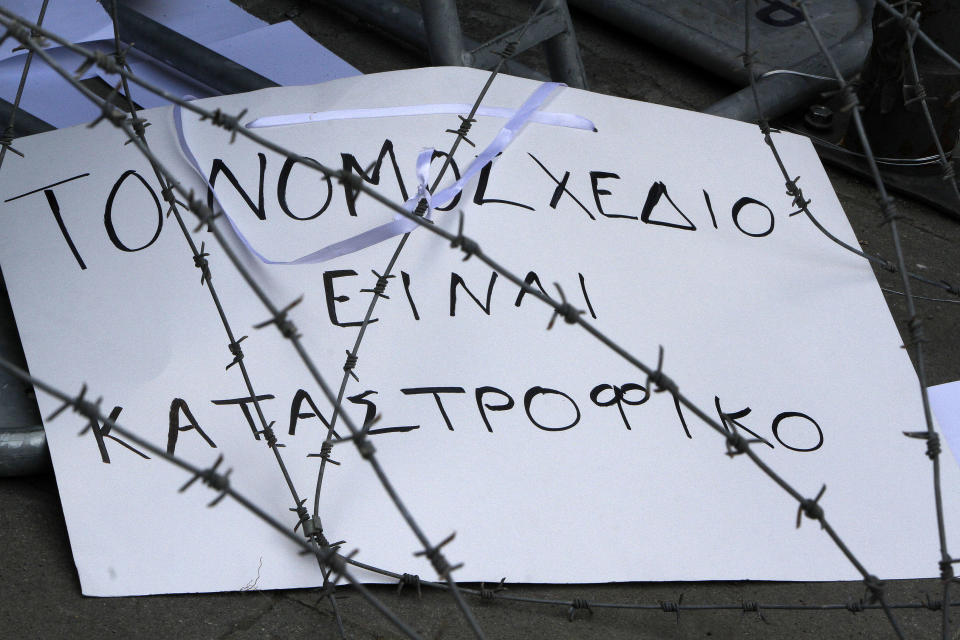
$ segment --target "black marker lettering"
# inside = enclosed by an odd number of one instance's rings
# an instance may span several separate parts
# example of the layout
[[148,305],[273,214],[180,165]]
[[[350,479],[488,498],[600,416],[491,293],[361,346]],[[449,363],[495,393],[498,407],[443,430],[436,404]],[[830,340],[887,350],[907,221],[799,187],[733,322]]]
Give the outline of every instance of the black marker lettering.
[[266,216],[264,205],[264,180],[267,160],[265,154],[257,153],[259,161],[259,172],[258,203],[254,204],[252,200],[244,189],[240,185],[238,180],[221,158],[214,159],[208,181],[209,185],[207,193],[207,204],[212,210],[214,205],[213,189],[217,178],[220,173],[224,175],[249,207],[260,220],[265,220]]
[[591,171],[590,174],[592,188],[595,201],[599,213],[605,217],[610,218],[622,218],[636,220],[636,216],[625,215],[621,214],[607,214],[603,209],[600,198],[601,195],[611,195],[611,191],[598,188],[598,181],[601,179],[613,178],[611,179],[620,179],[619,175],[614,173],[595,171]]
[[512,201],[499,199],[485,198],[485,195],[489,179],[493,161],[491,160],[480,170],[477,186],[473,200],[474,204],[481,205],[488,203],[496,203],[510,205],[533,211],[535,209],[531,206]]
[[412,430],[419,429],[419,425],[400,426],[392,427],[383,427],[375,429],[368,429],[369,425],[372,424],[377,414],[377,409],[376,405],[372,400],[368,400],[367,397],[379,393],[373,390],[367,390],[363,392],[347,398],[352,403],[365,406],[366,408],[362,429],[366,430],[368,435],[372,435],[396,432],[408,432]]
[[[525,411],[529,419],[536,427],[546,431],[564,431],[577,425],[581,417],[581,413],[575,401],[568,395],[560,391],[552,389],[536,386],[529,389],[524,396],[524,405]],[[542,395],[557,395],[567,399],[577,413],[572,422],[564,426],[558,427],[554,427],[546,426],[538,422],[533,416],[530,409],[533,399]]]
[[91,174],[87,172],[40,187],[27,192],[22,193],[4,200],[4,203],[8,203],[27,196],[36,193],[50,189],[53,187],[82,178],[87,177]]
[[711,200],[707,191],[703,190],[704,199],[711,219],[712,224],[715,229],[718,229],[717,221],[713,210]]
[[[357,276],[357,271],[349,270],[339,270],[325,271],[323,277],[324,289],[329,319],[335,326],[346,327],[359,326],[363,324],[363,321],[345,322],[341,322],[338,318],[335,306],[336,303],[345,302],[350,300],[349,296],[343,295],[335,295],[333,281],[336,278],[351,276]],[[370,323],[377,322],[379,319],[371,318]]]
[[401,271],[401,276],[405,292],[415,320],[419,321],[420,319],[417,308],[412,297],[410,287],[410,276],[406,271]]
[[61,215],[60,209],[53,190],[48,189],[43,191],[49,206],[53,214],[58,226],[72,253],[82,270],[87,268],[67,230]]
[[[772,430],[774,435],[778,442],[788,449],[800,452],[810,452],[821,448],[824,442],[823,433],[818,423],[812,417],[800,412],[784,412],[777,415],[772,424]],[[785,443],[781,438],[779,434],[779,429],[782,421],[786,419],[795,417],[806,419],[815,427],[818,435],[818,442],[814,446],[806,448],[792,446]]]
[[[482,386],[475,389],[475,396],[477,405],[479,412],[488,432],[492,433],[493,431],[489,421],[487,417],[485,409],[492,411],[505,411],[514,407],[515,403],[512,397],[504,391],[492,386]],[[496,405],[488,404],[483,402],[484,395],[493,393],[499,395],[505,399],[505,403]]]
[[348,398],[349,401],[355,404],[361,405],[366,407],[365,415],[363,420],[362,429],[367,429],[368,425],[371,424],[376,416],[377,410],[376,404],[373,401],[365,399],[372,394],[377,394],[377,392],[372,390],[367,390],[363,392],[349,397]]
[[[454,158],[452,157],[446,152],[434,150],[431,157],[431,161],[440,158],[449,158],[449,165],[454,175],[455,180],[459,180],[461,176],[458,166]],[[461,192],[458,192],[450,202],[450,203],[442,207],[437,207],[435,211],[450,211],[460,202],[461,196]],[[440,166],[444,166],[442,162]],[[428,184],[428,188],[432,186]]]
[[[311,418],[318,418],[322,423],[326,429],[330,429],[330,423],[323,415],[308,392],[302,389],[298,389],[294,396],[291,405],[288,431],[289,435],[295,435],[296,428],[298,421]],[[302,411],[303,402],[307,403],[312,412]],[[339,437],[334,430],[333,435]]]
[[417,395],[432,394],[448,429],[453,432],[454,428],[440,398],[440,394],[460,394],[465,393],[465,389],[461,387],[423,387],[419,388],[413,388],[401,389],[401,392],[406,395]]
[[[761,202],[752,198],[747,197],[743,197],[734,204],[732,210],[732,218],[735,225],[742,233],[752,237],[763,237],[770,234],[774,228],[775,219],[772,211],[768,206]],[[766,230],[758,233],[753,233],[744,229],[739,222],[739,216],[743,208],[749,204],[755,204],[765,208],[769,216],[769,225]]]
[[591,301],[586,288],[584,275],[578,272],[579,280],[584,299],[587,306],[590,314],[592,318],[597,319],[597,316],[592,305]]
[[[591,400],[599,407],[607,407],[616,404],[627,431],[632,429],[623,407],[623,403],[632,406],[639,406],[646,402],[650,396],[650,391],[641,385],[633,383],[627,383],[621,387],[607,384],[598,385],[591,391],[590,396]],[[643,391],[643,397],[638,400],[636,399],[631,400],[625,396],[629,391]],[[610,400],[600,400],[600,394],[606,391],[612,392]]]
[[[284,213],[291,218],[297,220],[310,220],[318,217],[327,209],[332,199],[333,190],[330,176],[325,174],[320,175],[320,179],[326,183],[327,191],[325,200],[321,207],[314,213],[305,217],[300,217],[294,214],[289,208],[287,201],[288,180],[293,167],[298,162],[291,158],[287,158],[282,166],[279,177],[277,187],[277,195],[279,206]],[[307,190],[312,193],[313,189],[307,186]],[[318,175],[317,172],[311,172],[312,175]]]
[[527,153],[537,164],[553,181],[557,186],[555,189],[549,204],[550,208],[556,209],[558,203],[563,194],[568,195],[588,216],[592,220],[596,219],[590,211],[573,193],[568,190],[567,185],[570,175],[570,171],[565,171],[563,178],[559,180],[531,153]]
[[259,432],[254,421],[248,405],[254,402],[260,402],[266,400],[274,399],[276,397],[271,394],[266,394],[253,397],[248,396],[244,397],[218,400],[210,400],[214,405],[239,405],[244,416],[256,440],[260,439]]
[[481,303],[479,299],[468,289],[461,275],[451,272],[450,291],[450,303],[449,310],[450,316],[456,316],[456,292],[457,286],[461,286],[464,290],[484,312],[485,314],[490,315],[491,311],[491,298],[494,286],[498,276],[498,273],[494,271],[491,274],[486,296],[486,304]]
[[59,229],[78,264],[82,270],[87,268],[69,234],[61,215],[60,208],[52,188],[61,184],[89,176],[89,173],[83,173],[18,195],[4,200],[7,203],[42,191],[44,194]]
[[683,414],[679,396],[673,394],[673,399],[675,407],[676,412],[679,418],[684,431],[688,439],[692,439],[692,436],[687,425]]
[[[185,400],[180,398],[176,398],[171,402],[169,414],[169,425],[167,447],[167,453],[171,455],[175,454],[175,449],[178,438],[180,432],[191,430],[195,430],[207,443],[212,448],[218,447],[200,426],[191,411]],[[181,412],[187,420],[188,424],[184,426],[180,426],[180,416]]]
[[[524,280],[525,284],[529,286],[535,285],[543,295],[549,297],[543,287],[537,274],[533,271],[529,271]],[[527,293],[526,289],[521,288],[515,301],[515,306],[520,308],[522,299]]]
[[739,419],[744,417],[750,414],[752,410],[748,407],[736,412],[730,413],[724,412],[721,408],[719,397],[715,395],[715,406],[722,425],[729,433],[731,424],[742,429],[764,444],[771,448],[775,448],[771,443],[741,423]]
[[[403,201],[407,200],[408,196],[395,155],[392,140],[386,139],[382,146],[377,159],[370,173],[365,172],[352,154],[341,153],[343,171],[356,173],[364,182],[373,185],[379,185],[381,168],[384,157],[389,156],[402,197]],[[343,181],[344,189],[349,215],[357,216],[355,203],[360,189],[351,189],[349,181]]]
[[[112,427],[109,425],[101,425],[98,420],[94,419],[87,423],[89,424],[81,431],[81,434],[85,433],[88,429],[92,429],[101,457],[103,463],[110,464],[110,457],[106,447],[104,439],[108,438],[121,445],[142,458],[147,459],[151,458],[126,442],[110,434]],[[116,421],[122,411],[121,407],[115,406],[107,418],[112,422]]]
[[[640,219],[644,223],[681,229],[695,231],[697,226],[682,212],[672,200],[669,195],[666,186],[663,182],[657,181],[651,187],[644,205]],[[654,208],[660,201],[661,197],[665,197],[674,210],[687,222],[687,225],[659,220],[651,220],[650,216]]]
[[[110,192],[105,206],[104,219],[104,225],[109,238],[115,247],[125,252],[136,252],[147,248],[155,242],[161,233],[163,222],[163,215],[159,200],[155,192],[145,179],[133,170],[126,170],[116,182]],[[118,237],[113,222],[113,206],[114,200],[125,179],[131,175],[137,178],[152,198],[155,205],[158,223],[152,238],[145,244],[137,248],[131,248],[125,245]]]

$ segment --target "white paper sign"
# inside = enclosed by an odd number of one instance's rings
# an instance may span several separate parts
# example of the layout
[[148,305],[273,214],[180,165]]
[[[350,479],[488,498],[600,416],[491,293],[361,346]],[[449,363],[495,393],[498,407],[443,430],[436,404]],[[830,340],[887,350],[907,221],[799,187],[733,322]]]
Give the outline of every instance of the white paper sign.
[[[882,579],[936,576],[938,555],[929,461],[902,433],[923,426],[914,374],[869,265],[827,240],[803,215],[795,216],[777,167],[755,126],[659,106],[563,88],[542,110],[589,117],[597,132],[530,122],[496,162],[468,187],[455,207],[465,214],[465,233],[508,268],[555,295],[558,282],[572,305],[625,349],[653,366],[663,344],[666,372],[704,412],[733,414],[764,442],[756,450],[807,497],[828,486],[821,502],[831,523],[866,567]],[[743,456],[728,458],[722,437],[675,403],[669,393],[645,395],[646,377],[581,329],[562,322],[546,332],[552,310],[434,234],[419,229],[410,236],[362,344],[345,406],[357,425],[374,406],[377,456],[413,515],[433,542],[457,533],[445,555],[465,565],[457,579],[562,582],[743,579],[828,580],[860,577],[814,522],[795,530],[796,503]],[[136,149],[107,125],[56,132],[19,141],[27,160],[12,159],[0,173],[0,259],[32,373],[72,392],[85,382],[122,424],[206,467],[223,454],[235,487],[293,527],[293,501],[272,454],[245,415],[245,389],[221,322],[175,220],[164,216],[159,184]],[[208,510],[213,494],[198,484],[178,495],[186,474],[104,437],[107,465],[92,431],[78,438],[83,418],[67,413],[46,427],[83,592],[94,595],[226,590],[315,586],[323,581],[314,562],[229,499]],[[344,186],[230,134],[186,116],[186,138],[238,228],[256,249],[273,260],[290,260],[393,219],[393,213],[363,194],[350,212]],[[333,411],[289,344],[273,327],[251,329],[269,317],[207,232],[199,232],[227,318],[242,345],[254,389],[276,430],[297,493],[312,506],[324,426],[309,401],[328,419]],[[362,251],[310,266],[265,265],[235,242],[253,276],[279,307],[305,295],[290,316],[329,384],[336,389],[375,284],[400,240],[395,238]],[[459,120],[443,114],[328,121],[259,130],[270,139],[332,167],[365,168],[380,193],[399,201],[416,193],[416,158],[423,147],[448,149]],[[397,72],[203,101],[249,119],[291,113],[472,102],[487,78],[485,72],[448,68]],[[416,540],[353,445],[340,445],[323,482],[319,508],[328,540],[344,540],[360,561],[398,571],[433,576]],[[857,243],[810,143],[801,137],[776,133],[778,147],[823,224],[846,242]],[[150,147],[199,195],[206,191],[177,148],[170,110],[148,111]],[[516,110],[539,84],[503,75],[495,81],[484,104]],[[461,172],[506,122],[502,117],[481,117],[454,158]],[[958,469],[944,464],[946,514],[956,524]],[[436,225],[456,231],[457,211],[432,213]],[[58,405],[41,395],[44,415]]]

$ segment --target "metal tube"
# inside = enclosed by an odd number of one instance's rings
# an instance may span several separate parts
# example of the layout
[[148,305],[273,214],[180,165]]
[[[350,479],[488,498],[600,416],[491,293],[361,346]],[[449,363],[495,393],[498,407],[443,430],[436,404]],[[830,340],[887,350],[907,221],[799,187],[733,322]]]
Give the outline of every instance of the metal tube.
[[[423,18],[419,13],[393,0],[322,0],[324,5],[330,6],[370,24],[403,43],[422,52],[428,52],[428,40]],[[543,81],[549,79],[545,75],[515,61],[508,61],[501,70],[508,74]],[[463,45],[472,50],[477,48],[481,44],[467,37],[462,37]]]
[[45,469],[48,463],[47,447],[43,428],[40,424],[16,429],[0,428],[0,477],[22,476],[37,473]]
[[[628,0],[569,0],[574,6],[638,37],[643,40],[694,63],[714,74],[742,86],[748,84],[749,80],[744,69],[731,60],[729,45],[710,37],[694,37],[686,26],[670,16],[640,2]],[[768,69],[757,62],[756,69],[762,72]]]
[[566,0],[549,0],[545,5],[558,11],[566,26],[565,31],[545,41],[544,45],[549,66],[551,78],[561,81],[572,87],[587,89],[587,81],[577,41]]
[[428,48],[432,65],[465,66],[463,39],[457,8],[454,0],[420,0],[421,8],[428,41]]
[[[47,465],[48,457],[45,437],[38,408],[30,387],[5,371],[0,371],[0,477],[24,475],[40,471]],[[25,361],[5,286],[0,274],[0,357],[25,367]],[[23,114],[18,111],[17,125]]]

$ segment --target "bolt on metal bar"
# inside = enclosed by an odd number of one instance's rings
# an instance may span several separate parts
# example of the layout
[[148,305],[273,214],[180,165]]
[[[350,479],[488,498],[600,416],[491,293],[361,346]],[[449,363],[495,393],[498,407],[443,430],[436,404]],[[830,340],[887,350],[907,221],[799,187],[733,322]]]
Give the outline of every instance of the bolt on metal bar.
[[[757,100],[762,106],[764,115],[769,121],[807,103],[819,93],[832,86],[834,79],[803,72],[819,71],[822,67],[818,56],[811,56],[795,65],[792,70],[773,70],[765,72],[758,78],[751,75],[744,79],[748,81],[747,86],[704,109],[703,113],[754,123],[762,116],[756,108]],[[871,23],[869,17],[873,7],[873,0],[857,0],[864,18],[855,30],[838,43],[832,45],[831,50],[843,72],[853,75],[859,71],[868,53],[872,39]],[[757,99],[753,98],[755,90],[758,94]]]
[[432,63],[439,65],[464,66],[466,62],[459,17],[456,5],[453,0],[420,0],[421,8],[428,41],[428,50]]

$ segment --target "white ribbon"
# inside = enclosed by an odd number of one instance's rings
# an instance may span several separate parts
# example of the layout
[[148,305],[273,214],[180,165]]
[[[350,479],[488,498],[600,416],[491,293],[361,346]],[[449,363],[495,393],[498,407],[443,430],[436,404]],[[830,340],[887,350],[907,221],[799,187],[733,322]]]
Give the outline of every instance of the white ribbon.
[[[261,117],[245,124],[246,128],[263,128],[347,119],[358,119],[446,114],[456,115],[469,113],[473,105],[462,103],[441,103],[362,109],[335,110]],[[587,118],[575,114],[538,111],[529,116],[530,121],[542,124],[589,130],[595,130],[594,124]],[[495,117],[509,119],[516,113],[515,109],[502,107],[480,106],[474,115],[484,117]]]
[[[478,109],[477,114],[509,118],[488,146],[473,160],[459,179],[439,192],[431,194],[428,187],[429,169],[435,150],[430,147],[419,152],[416,165],[418,184],[417,194],[404,203],[404,208],[411,213],[422,199],[426,199],[428,207],[426,219],[433,208],[445,206],[454,199],[474,176],[497,157],[515,138],[528,120],[551,125],[596,130],[591,121],[573,114],[554,114],[538,111],[552,93],[564,85],[557,83],[544,83],[535,90],[519,109],[514,110],[490,107]],[[181,106],[175,105],[173,115],[178,141],[187,160],[209,189],[237,237],[257,258],[267,264],[299,265],[319,263],[366,248],[395,236],[411,232],[419,226],[416,222],[398,213],[392,221],[292,260],[273,260],[260,253],[245,237],[220,201],[191,150],[183,130]],[[354,118],[385,117],[389,115],[422,115],[426,113],[468,113],[472,105],[442,104],[380,109],[363,109],[277,116],[255,120],[246,126],[278,126],[282,124],[296,124],[292,119],[300,118],[299,122]]]

